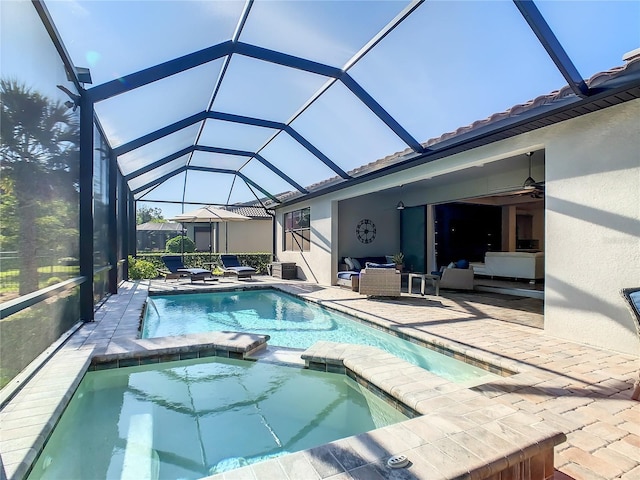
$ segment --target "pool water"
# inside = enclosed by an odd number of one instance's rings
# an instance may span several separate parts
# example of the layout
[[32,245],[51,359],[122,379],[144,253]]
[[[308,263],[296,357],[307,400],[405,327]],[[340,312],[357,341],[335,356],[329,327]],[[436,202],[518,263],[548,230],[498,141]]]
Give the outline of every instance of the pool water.
[[173,336],[210,331],[224,331],[247,332],[270,335],[269,345],[302,349],[308,348],[320,340],[375,346],[405,360],[428,370],[451,381],[470,385],[485,382],[498,376],[479,368],[362,324],[348,315],[325,308],[273,289],[261,289],[235,292],[225,292],[156,296],[150,297],[143,324],[142,338]]
[[228,359],[210,358],[91,372],[87,373],[33,468],[28,480],[61,478],[68,479],[195,479],[232,469],[291,452],[303,450],[335,440],[406,420],[405,416],[346,376],[265,363]]

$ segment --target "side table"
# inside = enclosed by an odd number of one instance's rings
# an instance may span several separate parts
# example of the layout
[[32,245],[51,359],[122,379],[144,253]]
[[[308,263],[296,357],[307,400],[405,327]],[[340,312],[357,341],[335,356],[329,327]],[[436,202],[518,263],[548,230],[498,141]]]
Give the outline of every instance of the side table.
[[412,286],[414,278],[421,278],[421,295],[425,296],[425,283],[427,279],[431,280],[431,281],[435,288],[435,295],[439,297],[439,288],[440,276],[432,274],[418,273],[409,273],[408,280],[408,293],[411,294],[412,292]]

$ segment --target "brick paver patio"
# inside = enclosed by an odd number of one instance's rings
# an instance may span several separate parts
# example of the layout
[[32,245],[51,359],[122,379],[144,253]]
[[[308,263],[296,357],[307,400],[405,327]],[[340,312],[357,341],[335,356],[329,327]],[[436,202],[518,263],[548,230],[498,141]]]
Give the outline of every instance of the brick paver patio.
[[[539,328],[543,322],[541,301],[510,299],[494,294],[461,293],[443,290],[440,296],[403,295],[400,299],[368,299],[346,289],[335,287],[322,287],[297,281],[277,281],[278,288],[330,307],[349,312],[363,319],[406,332],[459,356],[485,361],[519,372],[470,389],[475,392],[517,411],[529,422],[542,422],[552,429],[566,433],[567,441],[556,447],[555,463],[557,479],[640,479],[640,403],[630,400],[634,377],[640,367],[638,358],[582,345],[549,336]],[[112,296],[97,313],[96,322],[85,325],[71,338],[63,350],[78,370],[86,367],[86,355],[95,355],[136,336],[141,306],[147,294],[147,282],[138,286],[132,283],[122,285],[119,295]],[[207,285],[178,282],[151,281],[148,288],[154,291],[198,290],[239,286],[259,286],[275,282],[271,277],[256,277],[250,281],[227,280]],[[25,442],[17,430],[8,430],[4,422],[0,449],[5,467],[17,458],[34,458],[33,446],[26,453],[15,446]],[[2,420],[13,418],[21,407],[15,403],[4,410]],[[73,388],[78,380],[69,376],[68,388]],[[52,405],[47,411],[59,411],[61,405]],[[20,395],[30,394],[27,387]]]
[[[306,293],[303,288],[294,289],[301,295],[331,306],[346,308],[424,332],[436,343],[447,343],[459,349],[492,356],[515,363],[521,373],[473,388],[489,398],[537,416],[567,434],[567,441],[556,449],[555,466],[560,472],[576,479],[640,479],[640,402],[630,400],[633,383],[640,365],[640,358],[599,349],[552,337],[537,329],[510,322],[515,317],[518,323],[539,322],[541,314],[506,308],[504,298],[491,305],[489,296],[479,295],[476,303],[473,295],[443,290],[439,297],[429,296],[404,301],[406,296],[399,300],[367,299],[344,289],[328,288]],[[531,310],[535,311],[535,301],[527,299]]]

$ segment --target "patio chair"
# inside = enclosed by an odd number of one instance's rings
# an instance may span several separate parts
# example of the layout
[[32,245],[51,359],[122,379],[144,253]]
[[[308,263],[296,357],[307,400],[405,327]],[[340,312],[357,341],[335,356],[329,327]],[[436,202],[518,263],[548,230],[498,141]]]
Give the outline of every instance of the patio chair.
[[237,276],[238,279],[243,278],[251,278],[252,275],[257,273],[257,270],[255,268],[248,266],[242,266],[236,255],[224,254],[219,256],[223,266],[222,268],[225,273],[229,273]]
[[397,297],[401,296],[401,274],[395,269],[395,264],[381,265],[378,267],[367,264],[366,268],[360,271],[359,284],[359,293],[371,297],[377,296],[384,297]]
[[450,267],[441,267],[439,272],[433,272],[431,273],[440,276],[439,288],[443,289],[470,290],[474,290],[474,269],[469,263],[464,260],[460,260]]
[[206,269],[198,268],[185,268],[180,255],[166,255],[161,258],[167,269],[158,269],[159,273],[165,276],[165,281],[168,279],[190,278],[191,282],[201,280],[204,282],[208,280],[213,281],[219,280],[213,276],[212,272]]
[[[640,288],[626,288],[621,291],[621,293],[631,313],[635,325],[638,338],[640,341]],[[631,396],[631,399],[636,400],[640,400],[640,372],[639,370],[637,378],[634,384],[634,389]]]

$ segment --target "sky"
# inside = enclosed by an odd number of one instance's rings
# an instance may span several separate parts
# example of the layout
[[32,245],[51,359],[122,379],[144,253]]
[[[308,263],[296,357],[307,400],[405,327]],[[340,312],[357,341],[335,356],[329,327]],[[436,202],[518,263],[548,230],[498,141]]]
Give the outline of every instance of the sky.
[[[426,141],[565,86],[564,79],[511,1],[428,1],[419,5],[405,20],[348,70],[348,74],[418,142]],[[206,110],[212,98],[214,111],[286,123],[346,172],[407,148],[407,144],[340,81],[329,83],[327,77],[235,54],[226,65],[225,57],[96,104],[96,113],[112,147],[116,147],[190,115]],[[246,3],[239,1],[105,1],[47,0],[46,4],[75,65],[91,68],[93,87],[154,65],[232,39]],[[375,35],[411,3],[404,1],[270,1],[255,1],[239,36],[240,41],[341,68]],[[535,2],[583,78],[623,64],[622,54],[640,47],[640,1],[550,1]],[[201,130],[198,124],[122,156],[118,162],[125,175],[190,145],[199,137],[200,145],[254,152],[303,187],[337,175],[288,134],[271,129],[209,119]],[[234,175],[193,172],[177,175],[146,194],[144,198],[207,203],[230,203],[255,199],[251,188]],[[134,189],[189,162],[193,165],[235,170],[242,167],[241,172],[274,194],[296,188],[253,157],[197,152],[176,159],[161,170],[135,178],[130,184]],[[4,38],[18,35],[28,43],[27,34],[13,22],[3,21],[2,72],[26,71],[20,52],[5,48]],[[162,208],[166,218],[182,212],[182,205],[150,204]],[[304,104],[324,87],[327,91],[303,111]],[[2,1],[3,15],[12,2]],[[220,75],[224,78],[213,96]],[[186,211],[197,207],[185,204]]]

